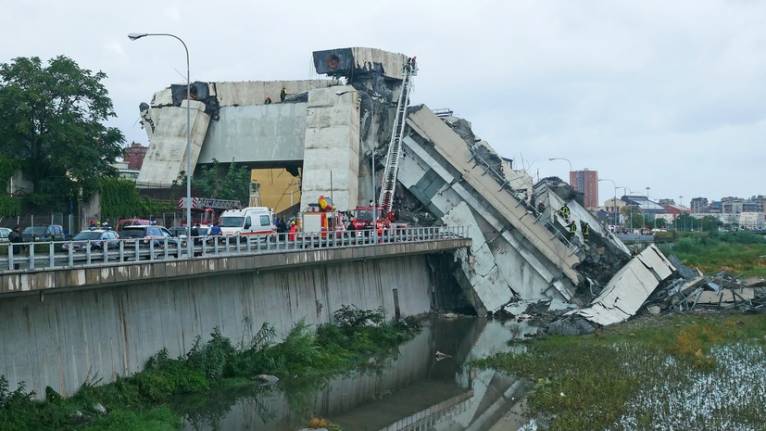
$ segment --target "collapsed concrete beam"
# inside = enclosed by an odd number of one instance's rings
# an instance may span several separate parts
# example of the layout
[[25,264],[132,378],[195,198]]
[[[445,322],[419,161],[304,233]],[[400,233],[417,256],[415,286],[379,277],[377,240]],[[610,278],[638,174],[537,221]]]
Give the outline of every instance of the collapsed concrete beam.
[[470,253],[463,249],[457,251],[455,256],[459,263],[459,270],[463,273],[461,277],[456,278],[460,281],[466,280],[462,287],[468,299],[480,315],[499,310],[513,298],[513,292],[496,265],[494,257],[482,232],[468,205],[464,201],[460,203],[443,216],[442,221],[448,226],[468,226],[468,234],[471,239]]
[[507,189],[503,189],[482,166],[474,161],[474,157],[463,140],[437,116],[424,106],[419,106],[409,113],[407,122],[413,131],[423,139],[433,145],[433,150],[460,176],[459,181],[464,182],[479,194],[483,201],[483,206],[491,207],[502,219],[503,227],[497,230],[502,232],[507,225],[516,230],[528,241],[567,278],[575,285],[580,281],[574,266],[580,261],[577,255],[566,245],[554,239],[552,234],[544,225],[537,222],[524,203],[516,199]]
[[633,316],[662,281],[668,278],[676,269],[671,263],[653,243],[645,249],[615,274],[598,297],[586,308],[568,313],[581,316],[591,322],[604,326],[622,322]]

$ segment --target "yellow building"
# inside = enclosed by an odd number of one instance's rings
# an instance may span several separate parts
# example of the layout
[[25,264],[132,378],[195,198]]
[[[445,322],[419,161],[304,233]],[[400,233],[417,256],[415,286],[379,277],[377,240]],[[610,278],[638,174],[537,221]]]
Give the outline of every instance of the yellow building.
[[251,189],[249,206],[263,206],[272,208],[277,213],[284,211],[294,205],[300,204],[301,199],[300,184],[301,183],[300,176],[294,176],[285,169],[281,168],[268,168],[264,169],[251,169]]

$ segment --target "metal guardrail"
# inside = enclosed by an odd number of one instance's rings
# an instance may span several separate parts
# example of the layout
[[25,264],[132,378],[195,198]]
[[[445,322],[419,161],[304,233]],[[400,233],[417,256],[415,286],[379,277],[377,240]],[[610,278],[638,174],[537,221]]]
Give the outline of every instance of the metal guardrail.
[[7,247],[7,252],[0,259],[0,273],[96,266],[112,266],[135,262],[165,261],[179,259],[203,259],[209,257],[303,251],[309,249],[331,249],[393,243],[409,243],[463,238],[467,237],[468,230],[467,226],[445,226],[441,227],[414,227],[386,229],[376,235],[373,230],[306,233],[286,233],[252,236],[207,236],[194,238],[193,256],[189,256],[189,249],[185,238],[100,240],[92,241],[71,241],[4,244],[0,247]]

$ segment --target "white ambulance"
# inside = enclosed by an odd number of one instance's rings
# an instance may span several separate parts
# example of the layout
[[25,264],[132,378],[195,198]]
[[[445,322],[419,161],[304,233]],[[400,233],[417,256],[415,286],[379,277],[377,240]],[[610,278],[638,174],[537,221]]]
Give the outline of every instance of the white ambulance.
[[266,207],[245,207],[247,208],[232,210],[227,210],[222,213],[218,220],[219,226],[224,236],[265,236],[276,232],[276,228],[273,210]]

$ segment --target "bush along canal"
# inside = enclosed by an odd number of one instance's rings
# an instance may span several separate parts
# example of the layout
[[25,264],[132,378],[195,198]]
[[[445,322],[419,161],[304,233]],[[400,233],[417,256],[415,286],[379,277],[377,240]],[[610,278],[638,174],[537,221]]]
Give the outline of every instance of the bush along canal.
[[[396,354],[398,345],[419,333],[419,324],[414,320],[385,322],[382,312],[344,307],[334,313],[334,323],[318,326],[315,331],[300,323],[279,343],[274,343],[274,330],[265,324],[248,344],[236,346],[215,330],[206,343],[198,339],[194,347],[182,357],[170,358],[165,351],[160,351],[148,361],[143,372],[100,386],[98,380],[86,382],[74,397],[64,398],[48,387],[44,401],[35,401],[25,387],[9,388],[6,380],[0,377],[0,430],[177,430],[195,418],[189,406],[204,400],[218,401],[220,393],[262,392],[275,385],[293,389],[294,401],[299,404],[300,393],[308,388],[321,386],[329,377],[352,370],[375,367]],[[185,412],[178,411],[183,405]]]

